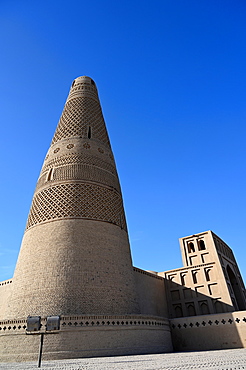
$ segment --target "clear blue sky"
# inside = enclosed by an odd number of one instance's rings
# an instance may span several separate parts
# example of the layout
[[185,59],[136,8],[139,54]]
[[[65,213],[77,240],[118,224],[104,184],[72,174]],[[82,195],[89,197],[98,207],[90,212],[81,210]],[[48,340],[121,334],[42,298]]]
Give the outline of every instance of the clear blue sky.
[[89,75],[96,82],[116,161],[123,192],[134,265],[144,269],[162,271],[182,266],[177,238],[211,229],[233,248],[243,274],[246,279],[245,215],[246,211],[245,182],[246,87],[246,0],[179,0],[125,1],[109,0],[32,1],[2,0],[0,4],[0,73],[1,135],[0,156],[1,162],[0,281],[12,277],[38,175],[64,105],[72,80],[81,75]]

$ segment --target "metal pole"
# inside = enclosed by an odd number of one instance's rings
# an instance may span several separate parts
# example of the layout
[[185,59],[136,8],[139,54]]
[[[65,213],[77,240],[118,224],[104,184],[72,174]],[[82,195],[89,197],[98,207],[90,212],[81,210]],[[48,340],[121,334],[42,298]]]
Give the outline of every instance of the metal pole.
[[44,333],[41,333],[40,342],[39,351],[38,364],[38,368],[42,367],[41,366],[42,350],[43,347]]

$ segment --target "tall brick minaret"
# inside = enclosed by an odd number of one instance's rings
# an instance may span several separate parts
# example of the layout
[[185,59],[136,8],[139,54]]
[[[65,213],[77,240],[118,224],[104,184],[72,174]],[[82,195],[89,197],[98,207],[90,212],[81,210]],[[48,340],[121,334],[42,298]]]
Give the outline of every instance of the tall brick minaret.
[[42,168],[34,195],[20,252],[14,276],[12,291],[5,317],[9,319],[25,318],[29,315],[73,315],[96,314],[132,314],[139,313],[135,290],[131,257],[121,192],[115,164],[95,84],[91,78],[83,76],[74,80],[69,95]]

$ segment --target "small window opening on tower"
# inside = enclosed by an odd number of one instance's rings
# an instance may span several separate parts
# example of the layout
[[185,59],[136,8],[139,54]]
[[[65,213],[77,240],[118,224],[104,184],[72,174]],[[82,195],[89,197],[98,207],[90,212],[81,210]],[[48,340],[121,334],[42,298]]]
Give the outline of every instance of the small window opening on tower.
[[52,178],[53,168],[51,168],[48,173],[47,177],[47,181],[50,181]]
[[95,83],[91,78],[91,84],[94,85],[95,85]]
[[205,273],[206,281],[210,281],[210,273],[211,269],[205,269]]
[[198,246],[199,252],[201,250],[205,250],[206,249],[205,244],[206,243],[202,240],[199,240],[198,242]]
[[89,125],[88,132],[88,139],[91,139],[91,127]]
[[197,271],[193,271],[195,272],[192,272],[193,283],[196,284],[197,284]]
[[188,253],[194,253],[195,252],[195,248],[193,242],[189,242],[188,245]]
[[72,87],[73,87],[75,83],[75,79],[72,83]]
[[186,275],[185,274],[181,274],[180,278],[181,276],[181,285],[183,285],[184,287],[185,283],[185,277]]

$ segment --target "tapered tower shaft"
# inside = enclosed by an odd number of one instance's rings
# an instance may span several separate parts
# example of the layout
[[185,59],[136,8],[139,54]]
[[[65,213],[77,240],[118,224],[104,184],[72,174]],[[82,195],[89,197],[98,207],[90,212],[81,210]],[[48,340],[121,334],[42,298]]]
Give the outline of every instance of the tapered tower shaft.
[[84,76],[76,79],[73,83],[62,114],[43,165],[34,195],[15,272],[13,290],[5,318],[25,317],[29,315],[116,314],[138,313],[138,309],[127,230],[120,186],[113,156],[94,80]]

